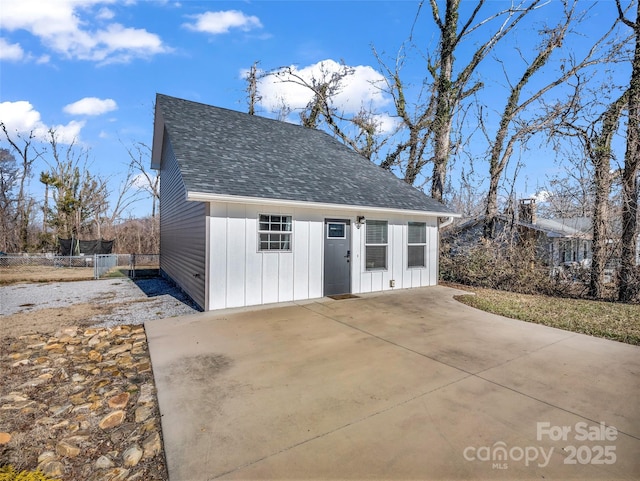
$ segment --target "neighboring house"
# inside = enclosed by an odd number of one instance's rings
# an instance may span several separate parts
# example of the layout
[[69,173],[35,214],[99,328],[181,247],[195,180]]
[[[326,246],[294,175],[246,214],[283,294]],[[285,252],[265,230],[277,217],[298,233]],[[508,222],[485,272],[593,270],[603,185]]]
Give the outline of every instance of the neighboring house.
[[[537,216],[535,199],[522,199],[519,204],[518,217],[503,215],[497,215],[497,231],[501,232],[514,227],[513,232],[517,232],[519,236],[534,236],[537,240],[539,249],[551,267],[565,266],[575,263],[590,265],[592,249],[592,234],[591,219],[587,217],[545,219]],[[475,245],[483,236],[485,216],[479,216],[468,220],[453,228],[447,232],[447,237],[454,248],[463,249],[467,246]]]
[[392,289],[436,285],[438,277],[439,228],[458,214],[357,154],[324,132],[158,94],[156,100],[152,168],[160,170],[161,271],[179,285],[204,310],[316,298],[334,294],[354,294]]
[[[499,234],[503,232],[515,234],[517,239],[535,239],[539,256],[546,261],[553,273],[571,273],[574,268],[590,268],[592,259],[592,219],[588,217],[558,218],[550,219],[538,217],[535,199],[522,199],[519,203],[517,216],[497,215],[497,230]],[[480,216],[467,220],[443,232],[443,238],[453,253],[462,252],[480,243],[483,236],[485,216]],[[619,252],[619,235],[608,240],[609,250],[605,265],[605,282],[612,282],[620,265]],[[636,265],[640,267],[640,233],[636,243]],[[620,232],[619,226],[614,223],[611,229],[615,232]]]

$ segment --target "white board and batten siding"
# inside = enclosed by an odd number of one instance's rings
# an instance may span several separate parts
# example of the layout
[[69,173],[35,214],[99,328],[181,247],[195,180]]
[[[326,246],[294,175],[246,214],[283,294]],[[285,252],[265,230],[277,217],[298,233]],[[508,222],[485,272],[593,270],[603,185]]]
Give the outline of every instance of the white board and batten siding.
[[207,234],[206,223],[207,203],[186,201],[186,192],[175,156],[166,136],[164,140],[162,159],[163,164],[160,171],[162,188],[160,192],[160,253],[160,270],[178,284],[202,309],[206,309],[206,270]]
[[[207,224],[209,285],[207,295],[207,308],[211,310],[318,298],[323,296],[323,286],[325,219],[349,219],[351,232],[351,291],[355,294],[393,289],[389,281],[395,281],[395,289],[434,285],[437,281],[438,235],[437,218],[417,215],[393,215],[364,211],[325,210],[285,206],[279,207],[237,203],[213,202],[209,204]],[[387,270],[367,271],[365,265],[365,227],[356,227],[355,220],[359,214],[371,219],[388,221]],[[292,215],[292,251],[258,251],[258,219],[260,214]],[[427,222],[427,243],[426,268],[407,268],[407,222]]]

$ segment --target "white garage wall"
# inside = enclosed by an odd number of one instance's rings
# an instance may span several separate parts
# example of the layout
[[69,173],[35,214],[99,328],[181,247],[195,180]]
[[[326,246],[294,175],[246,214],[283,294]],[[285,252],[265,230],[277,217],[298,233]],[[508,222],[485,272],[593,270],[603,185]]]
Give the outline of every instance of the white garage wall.
[[[325,211],[299,208],[227,203],[210,203],[208,224],[210,244],[208,253],[209,277],[208,309],[216,309],[318,298],[323,296],[323,272],[324,218],[343,218],[351,220],[352,268],[352,293],[372,292],[391,289],[389,281],[395,280],[395,289],[432,285],[437,283],[437,221],[436,217],[404,216],[390,216],[368,212]],[[384,271],[366,271],[364,260],[364,238],[365,227],[357,228],[354,223],[357,215],[363,215],[369,218],[389,221],[388,269]],[[272,214],[291,215],[293,220],[292,252],[259,252],[257,245],[258,214]],[[427,245],[427,268],[407,269],[407,225],[409,221],[426,221],[428,226]]]

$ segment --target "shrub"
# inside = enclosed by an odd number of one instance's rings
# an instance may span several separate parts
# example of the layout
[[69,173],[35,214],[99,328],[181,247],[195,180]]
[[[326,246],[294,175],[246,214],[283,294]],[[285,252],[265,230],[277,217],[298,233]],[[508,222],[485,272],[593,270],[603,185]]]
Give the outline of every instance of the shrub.
[[60,481],[59,479],[49,478],[39,471],[29,471],[25,470],[18,472],[11,466],[6,466],[4,467],[0,467],[0,481]]
[[461,249],[444,243],[440,263],[441,280],[467,285],[530,294],[567,295],[585,286],[582,282],[584,275],[583,270],[566,271],[559,275],[554,274],[539,251],[535,242],[531,241],[507,242],[503,239],[493,240],[483,239],[479,244]]

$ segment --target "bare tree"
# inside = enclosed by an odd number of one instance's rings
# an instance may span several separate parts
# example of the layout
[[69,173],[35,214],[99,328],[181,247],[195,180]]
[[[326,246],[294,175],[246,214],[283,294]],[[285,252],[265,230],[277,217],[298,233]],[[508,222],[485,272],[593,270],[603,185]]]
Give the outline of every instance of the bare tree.
[[27,136],[17,132],[14,136],[10,135],[5,124],[0,121],[0,127],[14,154],[19,158],[20,168],[18,179],[18,190],[15,203],[16,208],[18,239],[18,249],[24,252],[28,250],[29,244],[29,226],[35,204],[34,199],[29,196],[27,190],[27,184],[32,175],[32,170],[34,162],[42,156],[43,152],[36,150],[33,144],[35,139],[35,134],[32,130]]
[[638,176],[640,168],[640,2],[636,2],[636,17],[634,21],[627,17],[620,0],[615,0],[620,20],[633,31],[635,46],[632,61],[632,68],[628,94],[628,115],[625,160],[622,176],[622,225],[620,282],[618,296],[620,301],[627,302],[633,299],[637,293],[635,274],[637,235],[638,194]]
[[477,178],[472,165],[470,170],[466,170],[463,166],[461,170],[459,180],[456,188],[452,188],[450,199],[447,204],[456,212],[460,213],[463,219],[473,218],[479,216],[483,211],[485,200],[485,194],[482,190],[482,179]]
[[130,159],[129,170],[135,173],[135,186],[147,192],[152,197],[152,217],[155,218],[160,197],[159,187],[160,177],[149,170],[151,153],[151,148],[146,144],[142,142],[136,142],[130,147],[126,147]]
[[[384,72],[386,87],[385,91],[390,95],[393,100],[396,115],[400,120],[398,131],[406,131],[404,139],[397,142],[395,148],[389,151],[380,165],[384,168],[391,171],[394,167],[399,169],[404,181],[412,185],[415,183],[424,166],[433,159],[424,155],[429,146],[435,113],[436,99],[434,85],[428,85],[426,95],[423,86],[414,102],[408,102],[405,93],[405,85],[401,78],[401,71],[405,61],[405,50],[404,45],[396,57],[393,69],[386,65],[379,54],[373,49],[379,65]],[[424,96],[428,97],[427,101],[422,100]]]
[[[530,137],[546,129],[572,105],[575,96],[579,95],[580,82],[578,82],[573,96],[568,96],[564,101],[553,101],[545,108],[544,97],[556,87],[567,86],[567,81],[588,67],[607,62],[616,57],[622,45],[618,44],[610,51],[601,54],[601,47],[609,38],[615,23],[601,38],[597,40],[581,60],[576,60],[571,56],[562,65],[559,74],[523,98],[523,90],[531,81],[533,77],[545,67],[554,52],[561,47],[571,26],[577,21],[575,10],[578,4],[577,0],[564,0],[564,16],[555,27],[546,27],[540,32],[544,39],[533,60],[529,62],[526,68],[516,83],[511,85],[507,101],[501,115],[498,129],[490,143],[489,168],[489,186],[485,214],[485,237],[492,237],[495,232],[495,218],[498,212],[498,188],[504,171],[507,166],[517,144],[525,144]],[[520,52],[523,59],[527,56],[524,52]],[[482,128],[488,138],[487,128]],[[482,117],[479,122],[484,126]],[[508,75],[506,67],[504,74]]]
[[19,173],[17,163],[15,158],[8,149],[0,149],[0,250],[5,251],[13,251],[17,248],[18,242],[16,235],[16,221],[17,219],[14,192],[19,180]]
[[250,68],[245,77],[245,80],[247,84],[246,90],[247,94],[248,112],[249,115],[255,115],[255,109],[256,105],[260,102],[261,98],[258,89],[258,84],[260,77],[258,66],[259,62],[255,61]]
[[[594,120],[589,119],[590,108],[582,102],[577,101],[572,108],[571,113],[563,116],[555,130],[560,131],[563,136],[575,137],[580,143],[586,162],[579,161],[568,170],[575,179],[577,173],[582,174],[576,183],[582,194],[574,203],[576,209],[582,209],[581,215],[592,216],[592,261],[589,285],[589,295],[596,298],[604,297],[604,271],[606,263],[611,254],[609,241],[612,239],[611,224],[610,200],[614,175],[611,163],[614,158],[612,143],[614,136],[618,130],[621,116],[628,103],[628,94],[625,92],[614,101]],[[596,97],[591,103],[597,105],[601,101]],[[584,173],[587,163],[590,168]],[[588,205],[589,212],[584,211]]]
[[[300,113],[300,121],[303,126],[316,129],[325,126],[337,138],[358,153],[372,161],[386,142],[379,134],[379,124],[374,113],[363,106],[355,115],[347,115],[335,104],[334,99],[343,89],[345,79],[354,74],[355,70],[342,62],[338,70],[333,71],[321,64],[319,77],[305,78],[291,67],[282,67],[268,73],[281,81],[301,86],[309,90],[312,96],[308,103]],[[290,107],[285,107],[284,112],[290,112]]]
[[[429,63],[428,70],[435,84],[435,110],[432,129],[433,133],[433,169],[431,191],[431,196],[437,200],[442,200],[443,196],[449,159],[451,152],[451,135],[454,117],[464,100],[483,87],[480,82],[472,82],[474,74],[480,64],[499,42],[528,14],[540,5],[540,0],[523,1],[507,9],[498,12],[482,20],[476,20],[486,0],[477,0],[471,14],[464,22],[460,22],[460,0],[445,0],[444,16],[436,0],[429,0],[433,19],[440,33],[438,52],[436,60]],[[456,74],[454,67],[456,53],[463,40],[471,34],[494,20],[499,22],[499,26],[494,30],[487,40],[477,47],[468,63]],[[424,2],[420,2],[418,14]]]
[[626,91],[622,96],[612,103],[602,116],[601,121],[601,128],[599,132],[593,131],[585,139],[585,146],[589,147],[588,154],[594,168],[594,176],[593,181],[595,196],[593,219],[592,262],[590,277],[589,294],[596,298],[601,298],[604,293],[604,272],[607,259],[607,247],[610,236],[608,232],[609,214],[609,199],[612,184],[611,165],[612,154],[611,147],[612,139],[618,127],[621,114],[623,109],[628,103]]
[[52,128],[48,133],[48,138],[54,163],[49,166],[49,171],[42,174],[40,178],[52,192],[53,204],[49,210],[47,222],[55,229],[55,234],[61,237],[101,236],[102,214],[106,211],[108,204],[108,192],[106,182],[102,179],[91,174],[87,167],[88,152],[78,149],[74,142],[70,143],[63,153],[60,149],[56,132]]
[[590,217],[593,213],[594,198],[592,185],[593,175],[593,170],[588,160],[580,150],[573,150],[560,162],[561,172],[552,176],[547,182],[546,186],[538,191],[541,201],[538,210],[541,217],[558,218]]
[[134,253],[157,254],[159,251],[159,236],[156,234],[158,230],[157,228],[158,220],[150,217],[142,218],[130,218],[122,221],[115,225],[115,244],[118,253]]

